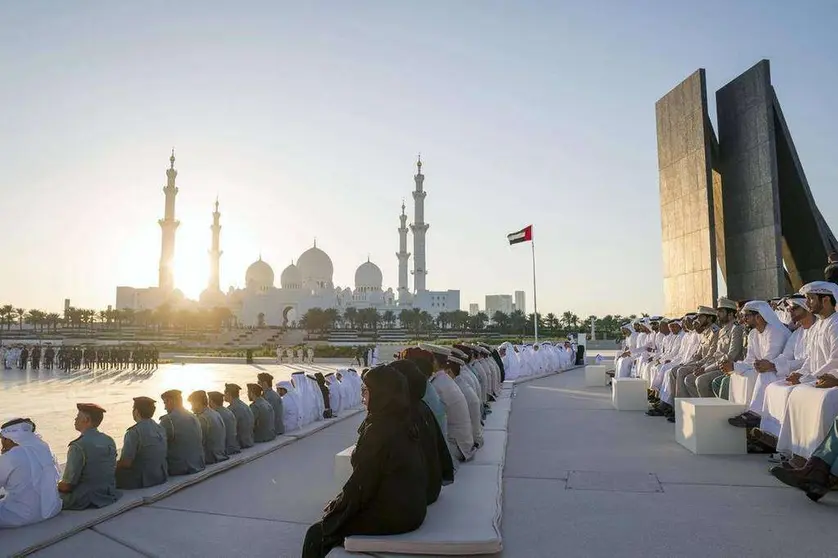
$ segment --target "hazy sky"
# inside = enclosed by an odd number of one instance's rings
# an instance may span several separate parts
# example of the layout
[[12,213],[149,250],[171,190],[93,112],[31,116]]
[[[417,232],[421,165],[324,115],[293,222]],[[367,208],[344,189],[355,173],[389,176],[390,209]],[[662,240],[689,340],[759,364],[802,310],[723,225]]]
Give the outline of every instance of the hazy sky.
[[532,222],[537,249],[540,311],[596,313],[659,312],[663,307],[654,102],[697,68],[706,67],[711,104],[714,91],[762,58],[771,59],[773,80],[815,197],[827,221],[838,227],[838,103],[838,3],[831,1],[614,1],[608,2],[425,1],[421,2],[4,2],[0,8],[0,196],[2,215],[0,303],[59,311],[66,296],[78,307],[102,308],[115,302],[115,285],[151,286],[157,282],[165,172],[171,147],[177,148],[178,194],[177,283],[188,295],[197,295],[206,283],[212,204],[218,194],[222,213],[222,287],[243,285],[245,268],[261,254],[277,274],[316,240],[334,261],[336,285],[353,285],[355,268],[369,257],[383,269],[386,286],[397,287],[398,214],[403,197],[411,216],[416,153],[421,151],[425,166],[428,284],[431,289],[460,288],[463,308],[489,294],[525,289],[531,311],[532,290],[529,246],[508,246],[505,235]]

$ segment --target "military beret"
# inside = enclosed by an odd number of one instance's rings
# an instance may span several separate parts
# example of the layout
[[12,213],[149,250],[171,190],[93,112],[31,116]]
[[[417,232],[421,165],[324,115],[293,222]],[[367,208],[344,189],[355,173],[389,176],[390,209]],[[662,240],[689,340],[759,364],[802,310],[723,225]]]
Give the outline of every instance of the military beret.
[[86,412],[91,412],[106,413],[105,409],[98,405],[93,403],[77,403],[76,407],[79,411]]
[[166,399],[173,398],[182,397],[182,393],[181,390],[173,389],[165,392],[161,394],[161,398]]
[[154,399],[145,396],[142,396],[133,398],[134,403],[154,404],[156,403]]

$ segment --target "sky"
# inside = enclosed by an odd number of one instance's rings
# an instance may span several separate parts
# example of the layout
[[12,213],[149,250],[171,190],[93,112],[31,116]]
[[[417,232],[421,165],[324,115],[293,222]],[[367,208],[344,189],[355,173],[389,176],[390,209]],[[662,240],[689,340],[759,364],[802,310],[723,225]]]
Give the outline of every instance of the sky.
[[461,289],[461,305],[484,304],[484,295],[525,290],[531,312],[532,270],[529,245],[508,246],[505,235],[533,223],[536,249],[539,311],[585,315],[656,313],[664,309],[654,103],[698,67],[706,68],[712,119],[716,120],[713,92],[763,58],[771,59],[773,81],[816,201],[833,230],[838,226],[838,167],[834,164],[838,135],[838,3],[832,1],[704,0],[700,2],[634,1],[466,1],[177,2],[35,1],[0,4],[0,246],[5,264],[0,272],[0,303],[59,312],[66,297],[77,307],[102,309],[115,302],[116,285],[152,286],[157,284],[166,167],[174,146],[178,173],[176,284],[194,298],[206,286],[212,205],[218,196],[222,215],[221,287],[243,286],[246,267],[261,256],[278,274],[316,241],[333,258],[336,285],[353,286],[355,268],[369,258],[383,270],[385,286],[397,287],[398,216],[403,198],[411,217],[416,157],[422,154],[426,199],[428,289]]

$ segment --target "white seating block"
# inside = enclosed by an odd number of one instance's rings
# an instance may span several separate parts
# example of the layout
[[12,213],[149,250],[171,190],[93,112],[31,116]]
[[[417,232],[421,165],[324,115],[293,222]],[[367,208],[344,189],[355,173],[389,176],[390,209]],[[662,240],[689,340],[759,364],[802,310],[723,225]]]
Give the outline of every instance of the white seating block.
[[353,445],[336,454],[335,456],[334,471],[334,480],[337,487],[342,487],[351,476],[352,471],[351,457],[356,445]]
[[614,378],[612,381],[612,405],[619,411],[645,411],[649,408],[647,393],[646,381],[641,378]]
[[589,365],[585,367],[585,387],[603,387],[607,385],[608,376],[606,374],[606,370],[605,366],[599,365]]
[[675,398],[676,439],[678,443],[696,454],[747,454],[746,429],[732,426],[728,423],[728,419],[746,411],[746,405],[733,403],[717,398]]

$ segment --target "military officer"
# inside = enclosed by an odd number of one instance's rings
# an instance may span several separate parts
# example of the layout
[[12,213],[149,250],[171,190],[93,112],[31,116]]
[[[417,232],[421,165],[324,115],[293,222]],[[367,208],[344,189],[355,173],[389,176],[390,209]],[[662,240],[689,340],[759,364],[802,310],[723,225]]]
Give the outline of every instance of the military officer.
[[263,389],[263,398],[272,406],[274,413],[274,431],[276,435],[280,435],[284,433],[284,426],[283,419],[284,415],[282,399],[280,395],[273,389],[273,376],[264,372],[257,375],[257,379],[258,385]]
[[240,447],[237,438],[237,425],[236,418],[230,409],[223,406],[224,400],[224,394],[216,391],[210,391],[208,395],[210,409],[219,414],[223,421],[225,430],[225,451],[228,456],[240,453]]
[[120,459],[117,462],[116,481],[117,489],[137,489],[160,485],[168,480],[167,452],[167,438],[165,429],[153,420],[156,404],[154,399],[142,396],[134,398],[133,415],[136,424],[126,430]]
[[96,404],[80,402],[77,406],[78,411],[75,421],[75,429],[80,433],[79,437],[70,443],[64,473],[58,485],[58,490],[65,510],[82,510],[90,507],[101,508],[116,502],[122,495],[116,488],[115,475],[117,454],[115,442],[111,437],[97,430],[103,419],[105,410]]
[[169,476],[192,474],[204,470],[205,466],[203,443],[201,426],[196,416],[186,411],[183,405],[182,394],[180,390],[169,390],[161,395],[167,414],[160,417],[160,424],[166,432],[167,442],[167,458],[168,472]]
[[254,432],[254,416],[249,406],[240,399],[240,387],[236,384],[225,384],[224,400],[228,402],[228,409],[234,414],[236,421],[237,441],[240,448],[244,449],[254,446],[253,436]]
[[247,383],[248,393],[248,397],[251,402],[250,407],[253,413],[254,419],[254,441],[257,443],[266,442],[274,440],[276,436],[274,429],[275,420],[273,408],[262,396],[262,388],[257,384]]
[[204,458],[206,464],[212,464],[228,460],[225,448],[226,431],[224,423],[220,415],[208,407],[208,396],[205,390],[198,390],[189,395],[188,399],[192,407],[193,412],[200,422],[203,438]]

